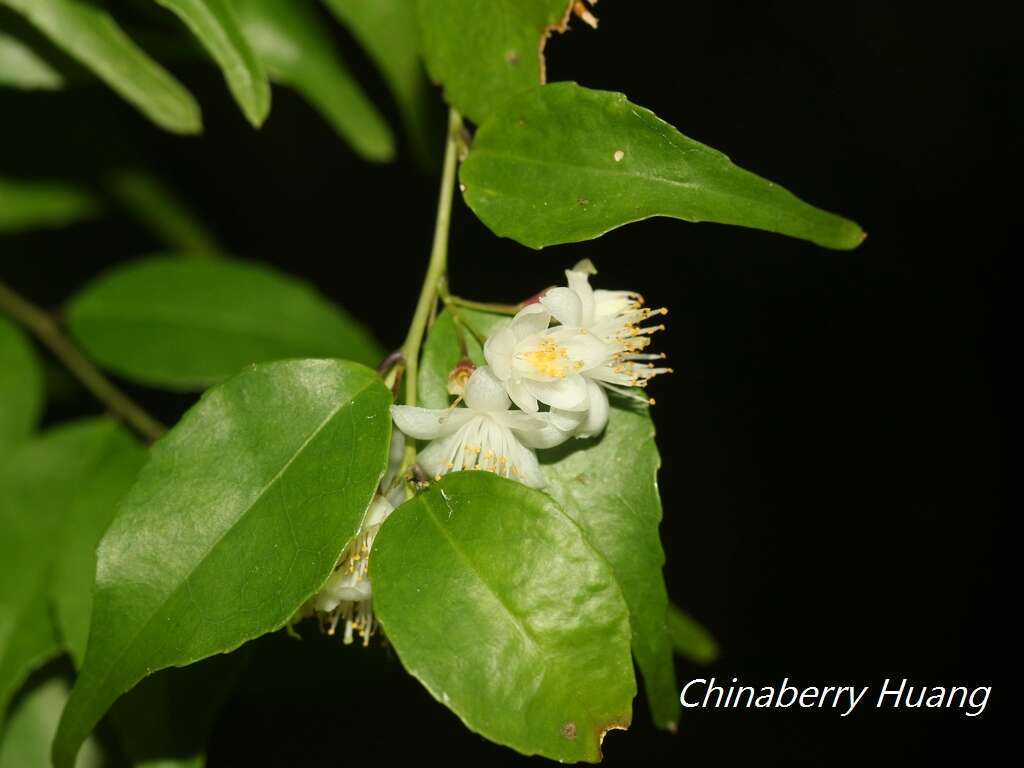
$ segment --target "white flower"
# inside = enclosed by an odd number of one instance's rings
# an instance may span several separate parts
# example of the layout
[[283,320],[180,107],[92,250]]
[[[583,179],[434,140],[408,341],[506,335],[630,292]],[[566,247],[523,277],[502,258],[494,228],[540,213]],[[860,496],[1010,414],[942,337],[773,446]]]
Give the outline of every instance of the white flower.
[[551,314],[545,306],[534,303],[526,306],[515,315],[508,324],[492,332],[484,346],[484,354],[494,374],[505,386],[512,401],[525,412],[537,413],[541,402],[565,412],[584,412],[588,407],[587,383],[582,374],[605,361],[609,353],[606,345],[579,326],[549,328]]
[[[664,359],[665,355],[645,352],[651,342],[651,334],[664,329],[664,325],[642,326],[652,316],[667,314],[667,308],[651,309],[644,307],[644,298],[637,293],[625,291],[593,290],[587,276],[597,273],[589,259],[566,271],[568,287],[556,287],[545,293],[540,302],[567,331],[587,332],[606,344],[607,356],[599,363],[580,372],[587,381],[588,406],[575,431],[579,437],[597,435],[607,423],[609,406],[605,388],[621,395],[653,404],[653,400],[640,396],[633,388],[646,386],[651,378],[661,373],[671,372],[670,368],[657,366],[651,361]],[[563,423],[573,417],[572,413],[555,413],[553,408],[553,418]]]
[[334,635],[339,623],[344,620],[344,643],[352,644],[354,631],[359,634],[365,647],[377,627],[372,605],[372,588],[368,572],[369,557],[374,539],[384,521],[405,498],[404,484],[400,483],[391,488],[404,448],[404,437],[399,431],[393,435],[390,451],[389,464],[378,490],[365,513],[359,531],[340,557],[334,571],[319,592],[301,610],[299,618],[316,614],[320,617],[321,626],[327,634]]
[[552,425],[548,414],[530,414],[509,410],[511,403],[502,383],[487,366],[475,370],[465,386],[465,408],[429,409],[407,406],[391,406],[394,422],[408,437],[433,441],[418,454],[418,464],[435,479],[448,472],[468,469],[489,471],[503,477],[518,480],[531,487],[540,488],[545,484],[533,449],[551,447],[565,441],[569,435]]

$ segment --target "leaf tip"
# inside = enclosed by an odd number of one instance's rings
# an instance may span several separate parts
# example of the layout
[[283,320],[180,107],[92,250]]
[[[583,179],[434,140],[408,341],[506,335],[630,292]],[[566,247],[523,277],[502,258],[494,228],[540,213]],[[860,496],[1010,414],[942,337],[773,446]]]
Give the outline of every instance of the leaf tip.
[[859,247],[867,237],[867,233],[855,222],[841,218],[834,238],[827,246],[841,250],[853,250]]

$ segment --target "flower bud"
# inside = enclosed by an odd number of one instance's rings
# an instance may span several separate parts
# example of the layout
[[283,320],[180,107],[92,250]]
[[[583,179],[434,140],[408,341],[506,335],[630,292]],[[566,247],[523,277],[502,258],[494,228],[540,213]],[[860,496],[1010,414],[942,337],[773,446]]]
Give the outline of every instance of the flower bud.
[[463,357],[448,375],[447,384],[447,391],[451,396],[462,397],[465,392],[465,387],[470,377],[477,367],[468,357]]

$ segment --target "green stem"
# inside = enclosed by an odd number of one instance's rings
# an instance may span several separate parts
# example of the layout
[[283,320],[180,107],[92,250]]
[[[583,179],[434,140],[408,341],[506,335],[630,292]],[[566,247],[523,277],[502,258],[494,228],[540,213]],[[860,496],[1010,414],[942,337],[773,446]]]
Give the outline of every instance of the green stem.
[[97,369],[61,332],[55,320],[49,315],[0,282],[0,309],[29,330],[52,352],[91,393],[108,407],[110,411],[148,440],[156,440],[166,432],[166,427],[147,413],[144,409],[124,394]]
[[[405,405],[417,405],[418,368],[420,349],[428,321],[437,303],[439,284],[446,275],[448,240],[458,155],[459,134],[462,123],[460,114],[451,108],[431,255],[411,325],[401,349],[405,362]],[[411,466],[415,458],[416,449],[415,442],[410,440],[406,447],[402,468],[402,473]]]
[[519,304],[511,304],[495,303],[472,301],[458,296],[448,295],[447,301],[456,306],[474,310],[500,314],[516,315],[523,306]]

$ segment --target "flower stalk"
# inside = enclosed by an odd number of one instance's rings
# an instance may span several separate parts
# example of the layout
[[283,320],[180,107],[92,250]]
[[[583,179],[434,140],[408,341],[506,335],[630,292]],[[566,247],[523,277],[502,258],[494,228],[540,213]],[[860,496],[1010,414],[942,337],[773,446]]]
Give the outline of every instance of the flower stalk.
[[[411,406],[417,405],[418,369],[420,349],[429,319],[437,304],[439,287],[446,275],[448,243],[462,119],[457,110],[451,108],[447,134],[434,234],[430,259],[413,318],[401,349],[405,362],[405,404]],[[414,441],[408,441],[399,476],[403,476],[415,460],[416,448]]]

